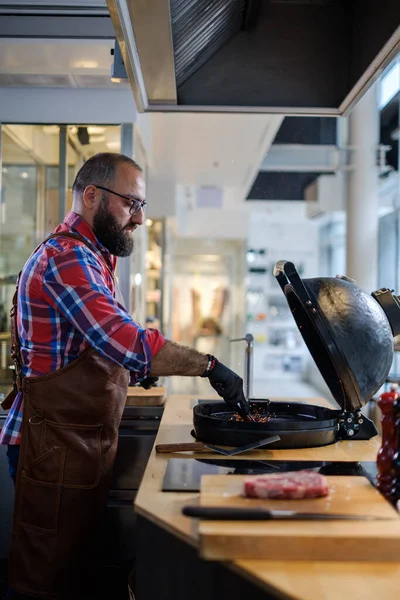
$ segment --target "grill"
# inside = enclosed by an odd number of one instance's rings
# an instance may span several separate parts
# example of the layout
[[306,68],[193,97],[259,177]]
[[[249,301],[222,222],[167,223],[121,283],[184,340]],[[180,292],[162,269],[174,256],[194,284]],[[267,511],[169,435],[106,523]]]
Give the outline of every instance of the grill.
[[393,358],[393,336],[400,334],[400,297],[393,296],[390,290],[383,288],[369,295],[358,288],[355,282],[345,277],[301,279],[293,263],[281,261],[275,265],[274,274],[285,296],[296,324],[314,360],[338,405],[337,410],[304,404],[298,402],[286,403],[271,402],[266,399],[250,401],[250,412],[265,414],[269,417],[264,423],[235,421],[233,410],[224,403],[199,403],[194,409],[194,436],[202,442],[237,446],[261,439],[270,433],[281,436],[281,440],[267,448],[294,448],[320,446],[332,443],[339,439],[369,439],[377,434],[375,424],[361,413],[361,409],[383,385],[390,370]]

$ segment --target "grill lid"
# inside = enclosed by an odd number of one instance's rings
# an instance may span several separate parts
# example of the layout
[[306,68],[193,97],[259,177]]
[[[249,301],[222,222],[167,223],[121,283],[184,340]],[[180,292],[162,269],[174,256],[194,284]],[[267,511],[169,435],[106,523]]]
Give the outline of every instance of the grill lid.
[[274,274],[285,296],[299,330],[313,358],[334,398],[343,409],[351,412],[360,408],[377,392],[384,382],[390,370],[393,358],[393,336],[391,324],[376,298],[360,290],[355,282],[344,277],[301,279],[293,263],[280,260],[274,267]]

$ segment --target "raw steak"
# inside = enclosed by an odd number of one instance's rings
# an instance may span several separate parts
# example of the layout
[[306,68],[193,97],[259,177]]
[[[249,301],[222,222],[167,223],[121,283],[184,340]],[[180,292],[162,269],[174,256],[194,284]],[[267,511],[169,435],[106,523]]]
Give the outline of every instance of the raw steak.
[[258,498],[281,499],[291,499],[312,498],[324,496],[328,495],[328,483],[325,477],[313,471],[302,470],[304,471],[289,472],[248,477],[244,480],[244,495],[248,497]]

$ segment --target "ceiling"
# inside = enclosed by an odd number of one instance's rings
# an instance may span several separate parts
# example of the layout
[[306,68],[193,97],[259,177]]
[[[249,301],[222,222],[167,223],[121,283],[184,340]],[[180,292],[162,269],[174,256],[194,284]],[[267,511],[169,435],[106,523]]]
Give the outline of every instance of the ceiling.
[[193,186],[216,186],[225,189],[224,207],[244,206],[244,200],[257,174],[259,166],[274,138],[283,118],[277,115],[253,115],[193,113],[185,114],[151,114],[153,138],[152,145],[152,160],[151,179],[173,184],[177,183]]
[[[59,149],[60,127],[56,125],[20,125],[2,124],[2,159],[4,164],[42,164],[48,166],[59,165]],[[97,126],[90,125],[86,127],[70,125],[67,129],[68,138],[67,155],[68,165],[75,165],[99,152],[120,152],[120,126]]]

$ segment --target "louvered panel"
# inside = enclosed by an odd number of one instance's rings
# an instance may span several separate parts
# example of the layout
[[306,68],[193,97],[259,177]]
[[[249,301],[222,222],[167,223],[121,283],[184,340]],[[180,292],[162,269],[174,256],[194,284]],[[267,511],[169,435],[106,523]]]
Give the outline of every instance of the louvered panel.
[[173,39],[176,80],[177,88],[185,81],[228,41],[242,29],[246,0],[170,0],[171,12],[172,35]]

